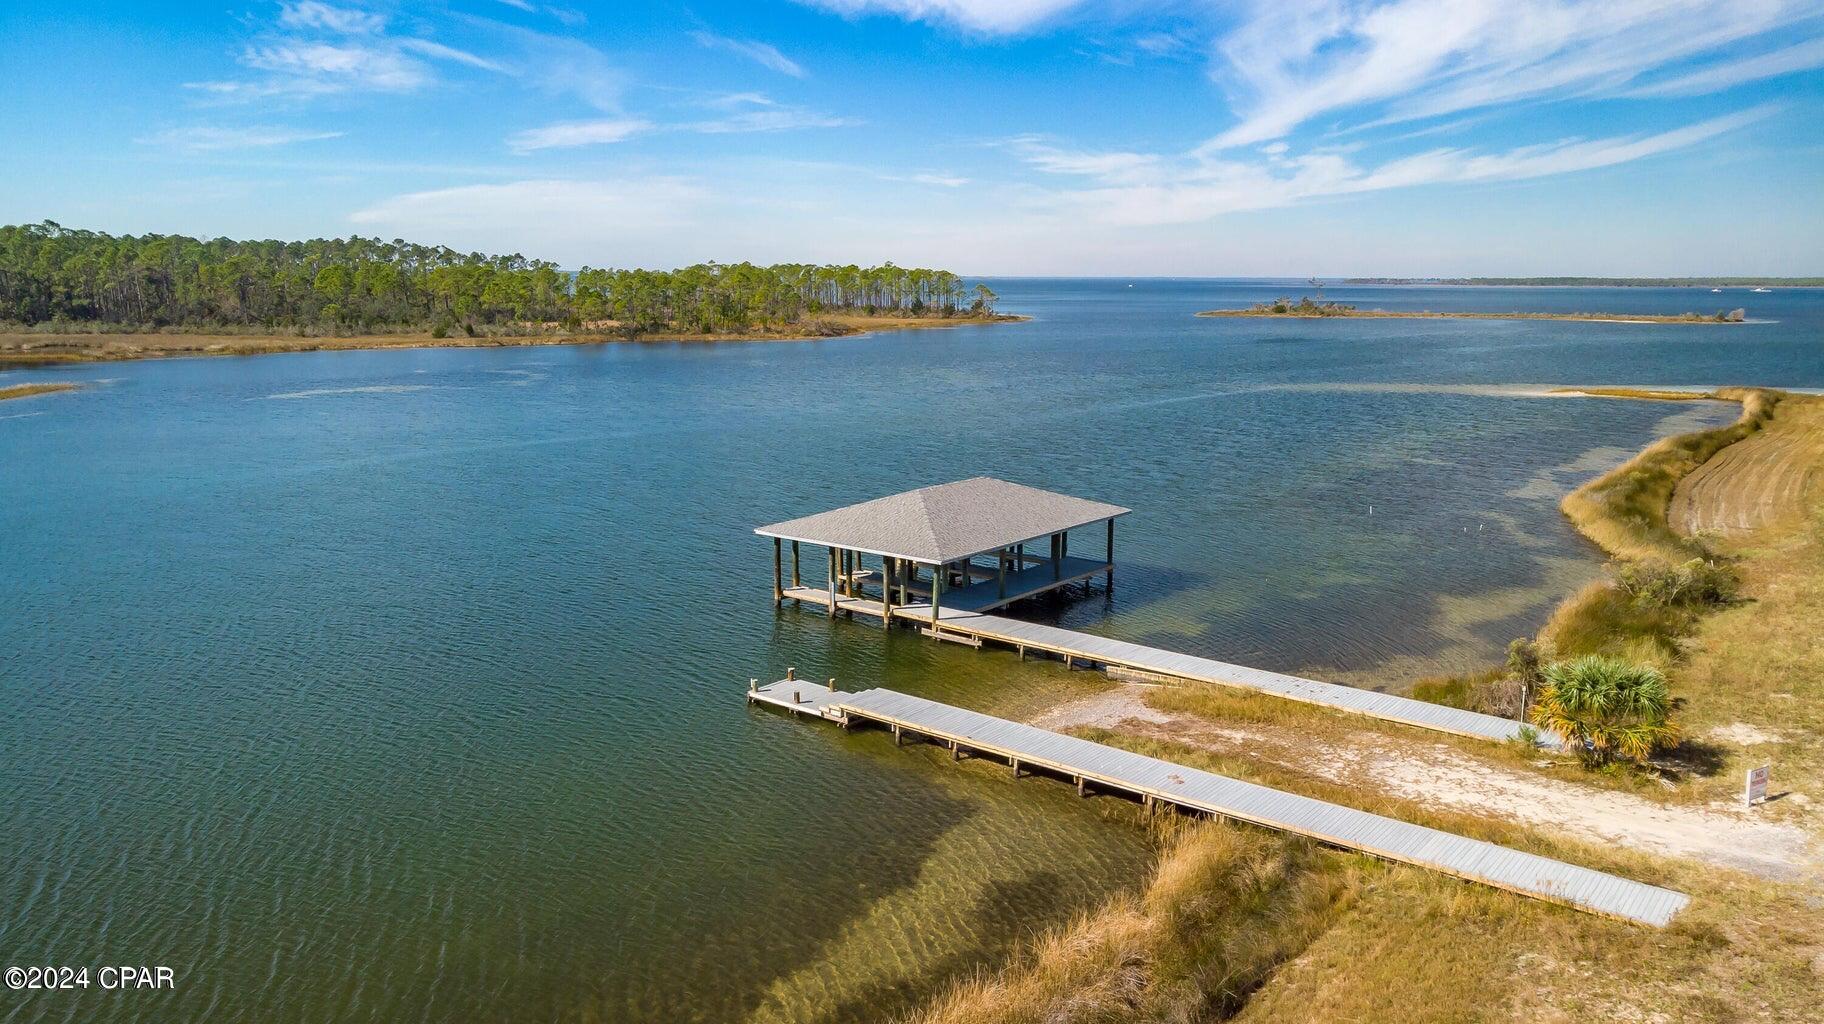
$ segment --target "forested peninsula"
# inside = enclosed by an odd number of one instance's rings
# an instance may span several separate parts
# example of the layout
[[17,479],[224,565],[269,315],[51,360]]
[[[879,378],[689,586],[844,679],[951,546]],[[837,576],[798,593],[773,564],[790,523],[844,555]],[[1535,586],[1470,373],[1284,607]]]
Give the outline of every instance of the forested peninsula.
[[778,339],[839,336],[876,328],[920,327],[1019,319],[994,312],[995,293],[947,271],[920,268],[706,263],[668,271],[585,267],[573,273],[546,261],[359,237],[302,241],[200,239],[177,235],[118,236],[46,223],[0,227],[0,364],[173,355],[417,345],[549,344],[604,340]]

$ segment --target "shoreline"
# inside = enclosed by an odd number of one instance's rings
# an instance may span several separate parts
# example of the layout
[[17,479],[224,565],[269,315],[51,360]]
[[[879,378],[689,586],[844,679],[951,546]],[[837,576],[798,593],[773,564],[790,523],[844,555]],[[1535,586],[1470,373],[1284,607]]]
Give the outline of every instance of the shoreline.
[[[1786,1017],[1816,1005],[1820,968],[1814,945],[1769,953],[1765,933],[1824,934],[1816,886],[1816,814],[1807,808],[1824,774],[1815,701],[1824,651],[1804,641],[1824,604],[1824,529],[1815,488],[1789,490],[1752,533],[1714,550],[1674,522],[1672,501],[1703,468],[1742,470],[1725,481],[1738,489],[1757,480],[1769,453],[1789,454],[1789,477],[1824,463],[1824,400],[1774,389],[1712,388],[1697,392],[1612,387],[1558,389],[1566,396],[1739,402],[1742,414],[1731,424],[1655,440],[1620,466],[1578,485],[1563,502],[1570,525],[1621,564],[1696,557],[1725,560],[1742,572],[1744,598],[1700,609],[1670,631],[1678,649],[1667,655],[1696,758],[1679,766],[1682,786],[1642,776],[1576,772],[1562,759],[1411,735],[1293,705],[1214,689],[1115,683],[1104,693],[1056,705],[1035,717],[1043,726],[1282,789],[1466,834],[1682,890],[1693,899],[1672,930],[1617,930],[1608,922],[1558,912],[1396,865],[1371,862],[1237,826],[1198,825],[1165,848],[1140,894],[1114,893],[1099,911],[1036,938],[1030,953],[987,970],[920,1008],[916,1024],[964,1024],[1042,1016],[1047,1009],[1172,1012],[1221,1004],[1223,1019],[1245,1024],[1302,1016],[1395,1020],[1416,1004],[1433,1008],[1427,1020],[1469,1019],[1494,1005],[1528,1019],[1575,1005],[1594,1017],[1628,1018],[1650,992],[1660,1016]],[[1560,656],[1636,641],[1628,619],[1596,617]],[[1740,806],[1741,768],[1772,761],[1781,791],[1766,809]],[[1695,999],[1686,978],[1740,975]],[[1575,609],[1593,591],[1622,592],[1606,581],[1566,596],[1558,609]],[[1517,969],[1540,956],[1569,957],[1562,970]],[[1737,968],[1758,957],[1783,980]],[[1212,947],[1198,938],[1214,927],[1231,938]]]
[[532,347],[605,344],[732,343],[832,340],[857,337],[881,331],[941,329],[1031,321],[1031,316],[998,313],[986,316],[922,317],[832,315],[783,329],[721,334],[654,332],[631,338],[605,333],[499,335],[434,338],[427,332],[370,335],[305,337],[290,335],[95,332],[62,334],[22,332],[0,332],[0,368],[62,365],[170,358],[267,355],[281,353],[397,349]]
[[1748,320],[1720,320],[1695,314],[1664,315],[1660,314],[1611,314],[1607,313],[1465,312],[1358,310],[1343,313],[1315,314],[1308,313],[1260,311],[1251,309],[1201,310],[1193,315],[1203,318],[1242,318],[1320,320],[1343,319],[1462,319],[1581,322],[1631,324],[1708,324],[1721,325],[1752,323]]

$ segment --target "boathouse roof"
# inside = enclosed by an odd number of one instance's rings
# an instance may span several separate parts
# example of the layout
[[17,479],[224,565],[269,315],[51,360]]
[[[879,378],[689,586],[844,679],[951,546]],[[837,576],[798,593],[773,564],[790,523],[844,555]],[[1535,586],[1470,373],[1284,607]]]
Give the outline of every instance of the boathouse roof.
[[932,564],[948,563],[1126,514],[1130,509],[987,477],[978,477],[913,490],[755,529],[756,534]]

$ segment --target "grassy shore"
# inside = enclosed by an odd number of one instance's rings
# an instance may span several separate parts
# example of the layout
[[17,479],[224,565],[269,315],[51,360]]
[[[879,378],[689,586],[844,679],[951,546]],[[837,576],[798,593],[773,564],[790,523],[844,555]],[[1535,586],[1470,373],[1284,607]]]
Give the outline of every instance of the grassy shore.
[[76,390],[81,386],[74,383],[63,383],[39,383],[5,386],[0,386],[0,400],[16,399],[47,394]]
[[[1679,889],[1694,899],[1669,929],[1637,927],[1241,826],[1200,825],[1168,847],[1148,888],[1039,941],[1000,971],[961,987],[917,1017],[919,1024],[1178,1020],[1495,1021],[1778,1021],[1811,1019],[1824,1001],[1824,890],[1812,872],[1777,881],[1691,860],[1628,850],[1518,823],[1485,806],[1450,811],[1349,776],[1345,782],[1257,752],[1246,729],[1267,724],[1328,752],[1362,729],[1394,738],[1393,728],[1354,722],[1303,705],[1199,688],[1158,690],[1146,703],[1243,737],[1232,754],[1122,728],[1077,730],[1088,737],[1175,761]],[[1635,772],[1578,779],[1598,787],[1645,788],[1669,800],[1697,804],[1738,798],[1742,767],[1772,761],[1779,799],[1755,813],[1798,826],[1815,841],[1821,829],[1807,794],[1824,795],[1824,646],[1816,640],[1824,614],[1824,400],[1743,389],[1710,395],[1742,402],[1743,416],[1729,427],[1666,439],[1566,498],[1565,513],[1625,567],[1705,560],[1725,562],[1740,579],[1739,600],[1645,622],[1612,581],[1569,598],[1541,638],[1566,649],[1649,650],[1667,667],[1689,735],[1707,752],[1700,764],[1666,779]],[[1779,490],[1788,501],[1750,532],[1696,539],[1675,531],[1666,514],[1681,480],[1735,445],[1768,447],[1799,484]],[[1564,773],[1567,759],[1464,742],[1449,749],[1507,772]],[[1688,399],[1699,396],[1639,392],[1612,397]]]
[[1207,310],[1196,313],[1197,317],[1292,319],[1461,319],[1559,321],[1658,324],[1728,324],[1744,322],[1695,313],[1687,313],[1675,315],[1589,312],[1555,313],[1527,312],[1454,312],[1364,310],[1327,305],[1322,312],[1293,307],[1282,312],[1267,308]]
[[630,339],[608,331],[569,331],[556,328],[438,338],[427,332],[385,334],[306,336],[295,334],[218,334],[174,332],[101,333],[24,332],[0,333],[0,366],[42,365],[173,357],[262,354],[352,349],[505,347],[640,342],[726,342],[806,340],[852,336],[873,331],[941,328],[1022,321],[1027,317],[1007,314],[959,315],[954,317],[834,314],[783,326],[716,334],[660,331]]

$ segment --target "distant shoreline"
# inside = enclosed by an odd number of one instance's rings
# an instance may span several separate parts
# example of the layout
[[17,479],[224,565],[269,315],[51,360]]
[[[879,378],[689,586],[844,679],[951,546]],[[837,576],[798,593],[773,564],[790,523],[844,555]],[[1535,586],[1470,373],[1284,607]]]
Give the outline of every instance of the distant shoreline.
[[256,355],[295,352],[424,348],[482,348],[596,344],[795,341],[850,337],[881,330],[915,330],[1027,321],[1029,317],[1012,314],[961,315],[948,317],[841,315],[822,316],[782,328],[713,334],[678,332],[645,333],[633,338],[602,332],[512,334],[437,338],[426,332],[377,335],[308,337],[295,335],[231,333],[0,333],[0,367],[45,365],[224,355]]
[[1824,287],[1824,277],[1809,277],[1621,278],[1581,277],[1503,278],[1392,278],[1363,277],[1344,279],[1343,284],[1369,286],[1459,286],[1482,287],[1576,287],[1715,288],[1809,288]]
[[1674,315],[1601,313],[1477,312],[1398,311],[1364,310],[1309,312],[1293,310],[1282,312],[1253,309],[1225,309],[1196,312],[1196,317],[1227,318],[1302,319],[1311,320],[1336,319],[1470,319],[1568,321],[1610,323],[1668,324],[1739,324],[1747,321],[1725,320],[1693,313]]

